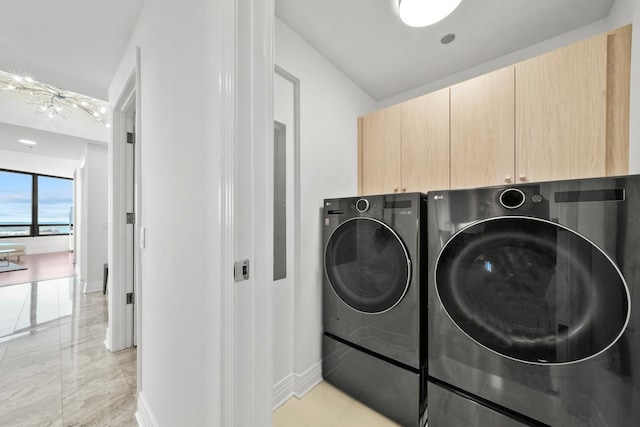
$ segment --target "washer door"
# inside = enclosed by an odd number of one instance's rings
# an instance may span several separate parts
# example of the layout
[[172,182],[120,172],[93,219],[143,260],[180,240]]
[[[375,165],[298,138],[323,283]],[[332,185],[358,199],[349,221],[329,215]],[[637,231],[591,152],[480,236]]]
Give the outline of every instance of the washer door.
[[388,226],[382,222],[371,218],[359,217],[345,221],[336,228],[328,240],[325,250],[324,265],[329,283],[339,298],[353,309],[367,313],[379,313],[389,310],[401,301],[406,292],[410,282],[411,272],[410,262],[407,250],[397,234]]
[[630,301],[628,287],[618,268],[602,250],[584,237],[569,229],[553,222],[527,217],[501,217],[478,222],[462,230],[449,240],[438,257],[435,270],[436,290],[443,307],[455,324],[467,335],[479,344],[506,357],[535,364],[564,364],[588,359],[604,351],[616,342],[626,327],[630,313]]

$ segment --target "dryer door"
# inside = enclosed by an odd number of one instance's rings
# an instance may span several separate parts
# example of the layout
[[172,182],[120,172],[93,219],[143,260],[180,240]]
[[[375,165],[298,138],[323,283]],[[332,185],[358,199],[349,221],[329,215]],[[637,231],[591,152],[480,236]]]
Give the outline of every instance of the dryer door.
[[604,351],[616,342],[626,328],[630,313],[630,301],[628,287],[620,271],[610,258],[592,242],[572,230],[553,222],[527,217],[496,217],[475,223],[461,230],[446,243],[436,262],[435,278],[437,292],[443,307],[453,322],[468,336],[482,346],[511,359],[538,364],[559,364],[572,363],[590,358]]
[[405,246],[397,234],[386,224],[373,218],[359,217],[345,221],[336,228],[328,240],[325,250],[324,264],[327,277],[332,288],[341,300],[354,309],[366,313],[382,313],[392,308],[401,301],[409,286],[411,275],[411,263]]

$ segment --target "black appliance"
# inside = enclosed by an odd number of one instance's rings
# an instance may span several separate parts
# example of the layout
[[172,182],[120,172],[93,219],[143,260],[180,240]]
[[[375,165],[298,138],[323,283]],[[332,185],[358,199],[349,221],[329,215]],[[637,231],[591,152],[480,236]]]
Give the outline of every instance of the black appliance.
[[429,315],[428,399],[430,427],[502,426],[634,427],[640,419],[640,199],[640,176],[573,180],[464,190],[429,192],[428,215],[428,281]]
[[329,382],[384,415],[405,426],[423,426],[426,420],[426,294],[421,288],[426,265],[424,261],[426,240],[426,195],[419,193],[396,194],[330,199],[324,200],[323,225],[324,261],[323,306],[323,377]]

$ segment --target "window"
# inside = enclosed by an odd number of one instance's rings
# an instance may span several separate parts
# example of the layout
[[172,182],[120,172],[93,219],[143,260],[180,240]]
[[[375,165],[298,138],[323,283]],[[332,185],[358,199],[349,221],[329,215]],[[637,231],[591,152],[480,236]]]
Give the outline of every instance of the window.
[[73,203],[73,179],[56,177],[6,170],[0,170],[0,238],[7,237],[31,237],[49,235],[60,235],[69,234],[71,223],[71,211]]
[[73,181],[69,179],[60,178],[45,176],[37,176],[37,213],[38,235],[65,234],[69,234],[70,222],[70,210],[73,203]]

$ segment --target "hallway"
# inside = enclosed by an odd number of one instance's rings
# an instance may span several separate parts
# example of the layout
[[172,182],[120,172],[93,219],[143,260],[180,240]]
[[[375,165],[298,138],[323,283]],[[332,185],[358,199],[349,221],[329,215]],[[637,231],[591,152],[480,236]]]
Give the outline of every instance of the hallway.
[[104,342],[107,325],[107,297],[101,293],[83,294],[81,285],[77,284],[74,278],[64,278],[0,287],[0,426],[137,426],[134,415],[136,408],[136,348],[113,353],[106,350]]

